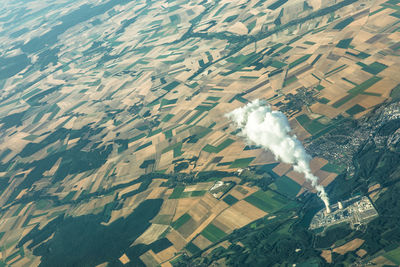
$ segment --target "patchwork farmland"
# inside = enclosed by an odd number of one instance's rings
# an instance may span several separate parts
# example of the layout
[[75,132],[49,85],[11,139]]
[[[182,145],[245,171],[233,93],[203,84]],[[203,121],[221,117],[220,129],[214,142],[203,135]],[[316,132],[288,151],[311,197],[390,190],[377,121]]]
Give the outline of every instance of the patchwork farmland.
[[[228,239],[244,229],[256,229],[270,225],[274,235],[289,236],[291,227],[300,215],[299,203],[316,192],[311,185],[289,165],[280,162],[268,151],[247,143],[224,115],[258,98],[267,100],[274,108],[286,114],[295,135],[308,144],[333,130],[343,121],[360,118],[381,104],[400,96],[399,55],[399,3],[392,0],[329,1],[325,0],[289,1],[280,0],[219,1],[85,1],[56,1],[52,4],[36,1],[28,9],[19,7],[11,1],[6,1],[0,15],[0,115],[0,266],[56,266],[60,258],[67,260],[63,264],[73,266],[78,261],[83,265],[142,263],[149,266],[175,266],[182,258],[217,253],[219,247],[245,249],[242,243],[233,244]],[[342,162],[315,156],[311,162],[312,172],[318,176],[322,185],[328,186],[347,168]],[[364,256],[359,239],[347,244],[336,248],[344,256],[349,250]],[[399,264],[396,247],[380,255],[382,262]],[[82,238],[82,249],[78,251],[65,250],[62,236],[66,245],[74,238]],[[90,243],[108,244],[109,248],[96,254],[91,253]],[[218,193],[209,189],[218,181],[227,185]],[[67,234],[72,224],[77,230],[73,235]],[[323,250],[324,258],[331,259],[330,251]],[[119,229],[125,229],[130,236],[122,236]],[[140,218],[140,225],[135,224],[135,218]]]

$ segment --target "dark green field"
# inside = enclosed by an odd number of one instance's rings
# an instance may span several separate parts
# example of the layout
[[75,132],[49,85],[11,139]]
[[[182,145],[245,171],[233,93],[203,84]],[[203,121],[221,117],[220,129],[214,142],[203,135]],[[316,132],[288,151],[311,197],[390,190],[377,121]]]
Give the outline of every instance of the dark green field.
[[379,73],[388,67],[387,66],[387,65],[377,62],[374,62],[368,65],[364,64],[360,62],[359,61],[358,65],[362,66],[362,70],[363,70],[374,75],[378,74]]
[[202,196],[208,191],[190,191],[188,192],[184,192],[181,194],[179,198],[197,197]]
[[346,49],[349,47],[351,42],[353,38],[350,38],[346,39],[340,40],[336,46],[336,47]]
[[341,174],[339,173],[343,172],[344,168],[344,167],[336,165],[331,163],[328,163],[322,167],[321,170],[333,173]]
[[353,116],[353,115],[357,114],[366,110],[365,108],[357,104],[355,105],[349,109],[345,111],[347,112],[345,113],[349,113],[348,114]]
[[398,265],[400,265],[400,247],[398,247],[398,248],[388,252],[384,254],[384,257],[388,259],[394,263]]
[[191,216],[188,214],[186,213],[184,214],[174,222],[170,225],[175,229],[178,229],[191,219]]
[[180,198],[183,193],[183,192],[185,188],[184,186],[178,186],[176,187],[175,187],[172,193],[169,197],[169,199],[176,199]]
[[349,94],[331,105],[335,108],[337,108],[348,102],[350,100],[359,94],[363,92],[374,84],[382,79],[383,78],[375,76],[358,85],[348,91]]
[[341,21],[334,26],[333,29],[341,30],[343,29],[352,22],[354,21],[354,18],[352,17],[348,17],[350,18],[347,18]]
[[273,213],[283,208],[288,201],[283,197],[269,190],[265,192],[261,190],[260,190],[245,198],[245,202],[246,201],[260,209],[264,211],[269,213]]
[[229,146],[233,143],[235,142],[235,141],[229,138],[225,140],[219,145],[217,146],[216,147],[208,144],[203,148],[203,152],[204,151],[211,153],[218,153]]
[[296,60],[289,64],[289,69],[294,67],[304,62],[309,58],[310,58],[312,54],[309,54],[305,55]]
[[328,126],[321,123],[316,120],[312,120],[305,114],[299,115],[301,116],[296,117],[296,119],[306,131],[313,135],[321,131],[322,130]]
[[227,235],[227,234],[213,224],[209,224],[201,233],[201,235],[202,235],[212,242],[216,242]]
[[202,250],[196,246],[196,245],[191,242],[187,244],[185,248],[187,250],[191,253],[194,254]]
[[283,177],[279,177],[274,183],[274,184],[276,187],[276,189],[274,188],[276,190],[280,193],[285,195],[289,197],[295,197],[300,190],[301,188],[301,186],[297,183],[291,179],[285,176],[281,176]]
[[238,199],[237,199],[231,195],[229,193],[227,196],[223,198],[223,201],[229,205],[232,205],[236,203],[237,201],[238,203]]
[[236,159],[230,166],[230,168],[245,168],[256,158],[254,157],[248,157],[250,158],[246,158]]

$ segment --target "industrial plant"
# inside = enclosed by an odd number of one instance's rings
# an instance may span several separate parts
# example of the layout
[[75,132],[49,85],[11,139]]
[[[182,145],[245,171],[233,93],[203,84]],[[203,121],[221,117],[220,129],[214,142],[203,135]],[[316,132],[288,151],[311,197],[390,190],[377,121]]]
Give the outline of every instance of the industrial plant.
[[340,201],[335,204],[328,206],[321,210],[316,213],[311,222],[309,229],[312,230],[317,230],[323,232],[327,228],[331,226],[343,223],[349,223],[352,228],[356,228],[363,224],[366,224],[374,218],[378,216],[378,213],[373,205],[370,200],[366,197],[356,196],[341,202]]

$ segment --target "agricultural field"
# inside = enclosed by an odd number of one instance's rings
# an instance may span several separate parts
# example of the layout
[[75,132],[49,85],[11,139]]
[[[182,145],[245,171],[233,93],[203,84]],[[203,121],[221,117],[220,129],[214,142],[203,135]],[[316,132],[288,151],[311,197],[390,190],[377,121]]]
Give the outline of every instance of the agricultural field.
[[399,248],[392,250],[384,254],[385,259],[386,258],[392,262],[398,265],[400,264],[400,256],[399,251],[400,253],[400,248]]
[[[305,224],[299,207],[315,195],[312,186],[288,164],[281,163],[269,152],[246,142],[225,114],[256,99],[263,99],[287,116],[293,133],[306,144],[317,142],[347,121],[358,120],[383,104],[398,99],[400,94],[399,39],[399,3],[393,0],[305,1],[265,0],[235,1],[165,1],[89,0],[44,2],[33,0],[27,4],[22,1],[5,1],[0,12],[0,160],[0,266],[58,266],[61,259],[69,259],[62,264],[91,266],[139,263],[151,266],[174,266],[189,256],[214,255],[211,249],[235,248],[238,252],[254,243],[241,242],[236,235],[242,231],[258,231],[263,227],[271,227],[262,234],[271,238],[265,246],[272,249],[279,236],[288,237],[297,220]],[[318,155],[311,162],[312,171],[324,186],[333,186],[345,171],[352,172],[340,157],[326,159]],[[397,251],[393,250],[378,256],[398,264]],[[209,189],[218,181],[227,185],[217,193]],[[82,250],[74,250],[74,238],[82,243]],[[369,256],[379,253],[361,244]],[[372,193],[378,200],[388,189]],[[90,252],[92,243],[97,243],[96,254]],[[352,257],[345,250],[342,257]]]

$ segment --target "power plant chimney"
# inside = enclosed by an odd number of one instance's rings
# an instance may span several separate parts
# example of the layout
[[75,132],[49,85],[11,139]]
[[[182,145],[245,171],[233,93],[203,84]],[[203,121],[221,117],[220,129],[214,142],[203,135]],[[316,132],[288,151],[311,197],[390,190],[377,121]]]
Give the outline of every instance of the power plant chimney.
[[331,210],[329,206],[326,206],[326,212],[327,214],[331,213]]
[[329,202],[327,198],[322,198],[323,201],[325,205],[326,209],[326,213],[328,214],[332,211],[331,210],[329,206]]

